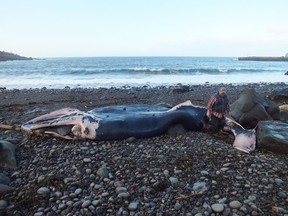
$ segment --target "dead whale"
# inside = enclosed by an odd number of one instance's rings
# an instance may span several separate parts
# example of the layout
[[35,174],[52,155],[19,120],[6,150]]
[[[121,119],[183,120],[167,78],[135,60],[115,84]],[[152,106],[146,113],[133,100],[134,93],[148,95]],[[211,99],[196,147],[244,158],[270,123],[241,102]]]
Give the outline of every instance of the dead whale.
[[[177,105],[170,109],[160,106],[145,105],[141,104],[122,106],[112,106],[97,108],[87,112],[83,112],[76,109],[66,108],[55,111],[33,119],[25,123],[21,126],[22,130],[32,134],[47,135],[73,140],[74,139],[112,140],[126,139],[130,137],[141,138],[157,136],[166,132],[169,128],[180,124],[188,131],[199,131],[207,127],[206,108],[198,106],[194,106],[191,101],[187,101]],[[254,130],[246,130],[240,125],[231,119],[227,119],[229,131],[233,133],[235,137],[234,147],[247,153],[255,149],[256,138]]]

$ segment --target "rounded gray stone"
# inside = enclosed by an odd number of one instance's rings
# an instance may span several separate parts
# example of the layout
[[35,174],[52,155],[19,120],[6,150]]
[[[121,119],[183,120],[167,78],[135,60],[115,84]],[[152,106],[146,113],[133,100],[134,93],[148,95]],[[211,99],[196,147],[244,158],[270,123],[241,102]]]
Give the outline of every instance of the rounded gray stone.
[[277,178],[274,180],[277,185],[279,185],[283,184],[283,180],[279,179],[281,178]]
[[58,207],[59,210],[63,210],[67,207],[66,204],[62,203],[60,203]]
[[138,207],[138,202],[131,202],[128,207],[129,210],[133,211],[137,209]]
[[122,193],[127,192],[127,188],[125,187],[117,187],[116,190],[117,195],[118,194]]
[[6,200],[0,200],[0,209],[6,209],[8,206],[8,204]]
[[237,209],[241,207],[242,206],[241,202],[240,202],[236,200],[233,200],[235,201],[231,201],[229,204],[229,208],[230,207],[233,209]]
[[175,184],[179,182],[177,181],[179,181],[177,177],[170,177],[169,179],[172,184]]
[[91,162],[91,158],[85,158],[82,160],[86,163],[90,163]]
[[121,192],[123,193],[119,193],[118,196],[120,198],[127,198],[131,195],[127,192]]
[[174,205],[175,210],[180,210],[182,206],[181,205],[179,202],[175,202],[177,203]]
[[100,167],[97,171],[97,175],[104,178],[108,178],[109,177],[109,173],[107,168],[105,167]]
[[211,207],[214,212],[219,213],[223,211],[224,209],[224,205],[219,203],[215,203],[217,204],[212,204],[212,206]]
[[11,179],[2,173],[0,173],[0,184],[9,185],[11,181],[9,180]]
[[91,205],[91,201],[89,200],[87,200],[82,203],[82,208],[86,208]]
[[37,192],[39,195],[44,196],[48,195],[50,193],[50,189],[46,187],[42,187],[38,189]]
[[77,195],[81,194],[82,193],[82,189],[81,188],[77,188],[79,189],[76,189],[74,193]]

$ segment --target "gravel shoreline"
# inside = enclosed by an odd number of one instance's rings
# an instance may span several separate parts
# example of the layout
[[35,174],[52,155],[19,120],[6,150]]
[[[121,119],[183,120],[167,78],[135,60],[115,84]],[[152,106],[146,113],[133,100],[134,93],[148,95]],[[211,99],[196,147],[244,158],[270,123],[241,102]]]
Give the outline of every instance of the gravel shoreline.
[[[286,155],[279,155],[259,149],[249,154],[242,153],[231,147],[233,140],[230,136],[220,138],[210,133],[198,132],[188,132],[177,136],[167,135],[145,139],[131,139],[116,141],[68,141],[52,138],[32,136],[13,131],[1,131],[1,138],[17,139],[19,142],[16,147],[16,157],[18,164],[15,170],[0,167],[0,172],[10,179],[10,186],[16,189],[13,193],[0,195],[0,213],[8,215],[198,215],[288,215],[288,165]],[[115,89],[52,89],[0,90],[1,123],[18,126],[36,116],[61,108],[70,107],[85,111],[104,106],[126,104],[155,104],[164,103],[175,105],[189,99],[196,105],[206,105],[210,95],[217,91],[219,85],[208,85],[165,87],[151,88],[147,87]],[[247,87],[255,88],[261,95],[266,96],[275,88],[286,84],[263,84],[233,85],[226,85],[231,102],[235,101],[242,90]]]

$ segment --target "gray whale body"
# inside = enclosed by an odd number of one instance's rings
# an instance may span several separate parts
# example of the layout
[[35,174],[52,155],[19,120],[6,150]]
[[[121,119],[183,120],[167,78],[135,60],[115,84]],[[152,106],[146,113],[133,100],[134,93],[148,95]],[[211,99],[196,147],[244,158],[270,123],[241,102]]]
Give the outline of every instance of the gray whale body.
[[[155,106],[139,104],[123,106],[112,106],[97,108],[87,112],[83,112],[77,109],[65,108],[35,118],[23,124],[21,129],[31,134],[46,135],[72,140],[82,139],[103,140],[117,140],[131,137],[140,138],[158,136],[166,132],[170,128],[176,125],[182,125],[188,131],[199,131],[208,126],[206,114],[207,110],[205,107],[195,106],[190,101],[186,101],[169,109],[161,106]],[[235,140],[233,146],[238,149],[245,152],[249,152],[255,149],[256,142],[255,131],[251,130],[246,130],[239,124],[231,119],[226,118],[226,123],[231,133],[235,136]]]

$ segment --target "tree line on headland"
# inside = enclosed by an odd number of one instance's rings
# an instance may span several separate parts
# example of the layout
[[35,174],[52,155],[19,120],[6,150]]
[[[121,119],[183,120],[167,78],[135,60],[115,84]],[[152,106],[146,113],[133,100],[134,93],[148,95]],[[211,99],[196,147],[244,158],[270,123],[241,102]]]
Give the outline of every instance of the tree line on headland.
[[31,57],[24,57],[13,53],[9,53],[4,51],[0,51],[0,61],[5,61],[20,60],[33,60],[33,58]]
[[238,58],[239,61],[288,61],[288,54],[287,52],[285,56],[275,57],[269,57],[257,56],[241,57]]

